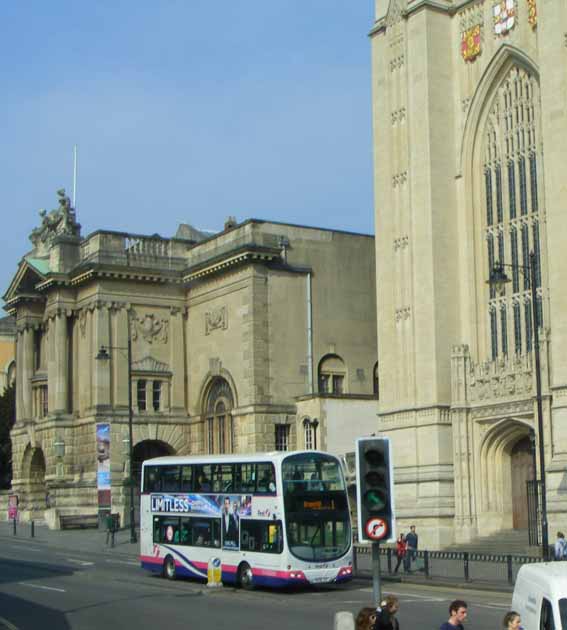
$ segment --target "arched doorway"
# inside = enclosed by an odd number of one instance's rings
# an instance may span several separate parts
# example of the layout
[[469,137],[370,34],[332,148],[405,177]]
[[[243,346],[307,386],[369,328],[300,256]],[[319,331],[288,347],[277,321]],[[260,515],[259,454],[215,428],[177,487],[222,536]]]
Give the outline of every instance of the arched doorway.
[[26,492],[25,501],[22,509],[28,511],[30,519],[40,519],[44,517],[44,511],[47,507],[47,489],[45,481],[46,465],[45,458],[43,452],[40,448],[34,447],[30,444],[26,449],[23,460],[23,473],[22,477],[26,480]]
[[132,466],[132,475],[134,482],[134,510],[135,522],[139,524],[139,515],[141,484],[141,475],[143,462],[149,459],[165,456],[174,455],[176,451],[168,444],[158,440],[144,440],[134,445],[132,456],[133,461]]
[[141,475],[142,465],[145,460],[163,456],[174,455],[176,451],[168,444],[158,440],[145,440],[136,444],[133,449],[133,460],[132,475],[134,479],[136,487],[139,489],[141,484]]
[[531,427],[523,421],[508,417],[496,423],[487,431],[480,450],[480,468],[477,479],[480,486],[478,518],[479,531],[486,535],[500,531],[514,529],[522,530],[527,529],[527,490],[526,481],[533,478],[533,459],[530,447],[530,439]]
[[511,453],[512,500],[513,512],[513,529],[527,529],[528,523],[527,482],[534,479],[534,465],[532,447],[530,437],[526,436],[518,441],[513,447]]

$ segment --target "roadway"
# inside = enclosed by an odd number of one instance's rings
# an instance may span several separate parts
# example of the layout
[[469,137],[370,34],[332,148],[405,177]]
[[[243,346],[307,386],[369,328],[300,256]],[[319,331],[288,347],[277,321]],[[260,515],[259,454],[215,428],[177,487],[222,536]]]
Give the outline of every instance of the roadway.
[[[346,610],[354,613],[371,602],[372,590],[370,581],[356,580],[347,585],[288,592],[257,590],[250,592],[232,588],[209,589],[201,583],[182,580],[171,582],[143,571],[134,557],[115,553],[111,548],[98,552],[54,547],[28,539],[0,537],[0,627],[12,630],[60,629],[89,630],[161,629],[214,628],[218,630],[303,630],[332,630],[335,612]],[[396,593],[402,602],[399,617],[401,630],[436,630],[447,617],[448,603],[455,598],[464,598],[469,604],[469,622],[466,630],[486,630],[500,627],[501,619],[510,606],[511,594],[470,590],[455,591],[441,587],[386,583],[383,593]]]

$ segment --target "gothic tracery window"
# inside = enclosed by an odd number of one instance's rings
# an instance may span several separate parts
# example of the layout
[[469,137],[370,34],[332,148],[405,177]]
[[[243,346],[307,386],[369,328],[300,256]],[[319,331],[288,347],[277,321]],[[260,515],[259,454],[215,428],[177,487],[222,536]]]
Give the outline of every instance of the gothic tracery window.
[[520,354],[530,351],[532,341],[531,296],[528,272],[522,274],[521,267],[529,270],[531,250],[536,256],[536,287],[538,291],[538,321],[542,323],[540,235],[540,201],[538,193],[538,173],[541,169],[540,147],[538,143],[539,91],[537,80],[523,68],[517,66],[512,68],[498,90],[488,117],[484,139],[484,161],[483,165],[486,251],[489,270],[499,261],[514,266],[505,270],[512,280],[504,295],[498,295],[493,287],[489,288],[488,321],[490,336],[491,359],[511,353]]

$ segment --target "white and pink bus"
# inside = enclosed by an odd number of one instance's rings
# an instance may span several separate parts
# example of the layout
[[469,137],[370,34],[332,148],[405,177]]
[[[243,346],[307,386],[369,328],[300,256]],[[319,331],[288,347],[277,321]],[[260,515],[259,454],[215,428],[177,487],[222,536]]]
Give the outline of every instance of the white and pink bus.
[[292,585],[342,582],[352,578],[352,536],[347,492],[341,464],[336,457],[319,451],[302,451],[222,456],[162,457],[145,461],[143,465],[140,538],[142,567],[161,574],[170,579],[180,576],[206,579],[208,563],[214,558],[221,559],[222,581],[251,589],[256,585],[279,587]]

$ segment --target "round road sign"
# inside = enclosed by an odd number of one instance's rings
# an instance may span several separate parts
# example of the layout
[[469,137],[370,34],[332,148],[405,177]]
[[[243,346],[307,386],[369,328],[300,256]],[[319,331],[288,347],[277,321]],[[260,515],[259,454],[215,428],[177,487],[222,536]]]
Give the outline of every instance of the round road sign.
[[388,532],[387,524],[384,519],[375,517],[367,521],[365,529],[368,537],[372,540],[381,540],[387,536]]

